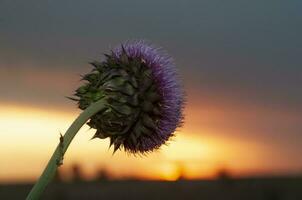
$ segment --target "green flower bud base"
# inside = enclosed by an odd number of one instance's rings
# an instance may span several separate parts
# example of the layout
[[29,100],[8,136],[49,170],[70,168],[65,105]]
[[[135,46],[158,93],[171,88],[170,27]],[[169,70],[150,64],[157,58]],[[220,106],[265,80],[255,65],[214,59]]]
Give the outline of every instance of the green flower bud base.
[[106,55],[106,62],[91,62],[94,67],[92,72],[83,76],[83,80],[87,81],[84,85],[77,89],[73,100],[78,101],[79,109],[84,109],[92,103],[104,97],[107,98],[105,111],[97,114],[92,117],[88,123],[91,128],[96,129],[96,133],[94,137],[103,139],[109,137],[111,145],[114,145],[114,152],[118,149],[123,146],[125,150],[132,153],[143,152],[140,147],[145,138],[156,139],[156,128],[161,116],[160,112],[161,106],[161,98],[158,92],[157,84],[154,81],[152,70],[148,67],[143,59],[139,58],[131,58],[126,55],[124,50],[119,60],[113,55]]

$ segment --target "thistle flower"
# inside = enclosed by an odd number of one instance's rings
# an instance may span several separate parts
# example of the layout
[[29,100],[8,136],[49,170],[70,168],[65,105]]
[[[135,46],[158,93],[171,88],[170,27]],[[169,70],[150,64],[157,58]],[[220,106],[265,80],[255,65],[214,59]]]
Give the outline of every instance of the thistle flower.
[[122,44],[116,48],[109,54],[105,54],[106,59],[102,62],[92,62],[94,69],[89,73],[83,76],[83,80],[87,81],[84,85],[77,89],[75,94],[80,109],[84,110],[92,103],[104,98],[106,101],[106,109],[98,113],[92,117],[87,124],[96,131],[94,138],[110,138],[110,146],[113,145],[115,151],[121,147],[126,151],[133,153],[143,153],[151,151],[158,148],[169,140],[176,128],[182,125],[183,92],[177,76],[176,69],[171,58],[160,49],[148,44],[143,41],[133,41]]
[[76,98],[71,97],[72,100],[76,100],[80,109],[84,110],[73,122],[64,134],[60,136],[60,140],[46,167],[38,180],[28,195],[26,200],[35,200],[39,198],[55,174],[58,167],[63,164],[64,155],[73,139],[82,126],[88,121],[87,125],[96,130],[94,138],[110,138],[110,146],[114,145],[114,152],[122,147],[128,152],[133,153],[145,153],[157,149],[168,141],[172,136],[177,127],[181,126],[183,117],[182,112],[184,100],[182,88],[178,80],[176,69],[171,58],[160,49],[148,44],[143,41],[127,42],[116,48],[109,54],[105,54],[106,59],[102,62],[92,62],[94,69],[89,73],[83,76],[83,80],[87,80],[85,84],[77,89],[75,93]]

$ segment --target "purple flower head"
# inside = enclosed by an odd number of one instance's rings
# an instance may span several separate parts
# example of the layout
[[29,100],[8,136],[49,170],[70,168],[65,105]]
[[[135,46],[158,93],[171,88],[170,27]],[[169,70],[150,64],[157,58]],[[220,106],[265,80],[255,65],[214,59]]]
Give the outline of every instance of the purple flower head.
[[172,135],[176,128],[182,125],[183,116],[182,114],[184,99],[184,93],[180,83],[178,75],[172,58],[168,55],[161,49],[147,43],[141,40],[127,42],[116,48],[113,52],[117,58],[120,58],[124,48],[124,50],[129,57],[134,58],[139,58],[145,62],[147,66],[152,70],[152,75],[155,81],[158,91],[161,96],[162,103],[161,108],[162,116],[159,121],[156,131],[158,137],[156,141],[152,141],[152,139],[146,139],[146,143],[143,143],[142,148],[143,151],[153,150],[151,149],[157,148],[166,142]]
[[183,115],[184,93],[177,74],[176,68],[171,57],[166,54],[163,50],[140,40],[136,40],[123,43],[112,51],[112,54],[106,55],[106,61],[101,63],[97,62],[93,62],[95,69],[92,73],[85,75],[83,78],[89,82],[78,89],[75,95],[79,97],[79,107],[84,110],[89,104],[102,98],[108,98],[108,108],[105,112],[99,113],[90,119],[88,124],[97,130],[95,137],[102,138],[110,137],[110,141],[116,150],[123,146],[126,151],[133,153],[143,153],[158,149],[161,145],[166,143],[173,134],[176,129],[182,125]]

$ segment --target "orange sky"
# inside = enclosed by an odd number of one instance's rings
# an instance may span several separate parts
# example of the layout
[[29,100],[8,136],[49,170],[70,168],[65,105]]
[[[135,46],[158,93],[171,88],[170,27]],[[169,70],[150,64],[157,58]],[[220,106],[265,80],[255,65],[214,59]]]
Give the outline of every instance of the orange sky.
[[[163,146],[159,151],[152,153],[147,156],[138,156],[128,155],[123,152],[118,152],[112,156],[112,150],[108,150],[108,140],[90,140],[94,131],[89,131],[87,126],[83,127],[74,140],[66,153],[62,170],[68,178],[68,172],[73,164],[79,164],[82,168],[86,178],[92,178],[100,168],[105,168],[114,177],[118,178],[132,176],[149,179],[174,180],[180,176],[180,171],[185,178],[213,178],[219,170],[225,168],[235,175],[245,175],[286,170],[288,166],[281,163],[276,156],[273,148],[261,142],[239,138],[231,138],[215,133],[216,130],[203,124],[207,119],[212,120],[223,114],[211,107],[202,109],[197,106],[189,104],[186,110],[186,122],[184,127],[177,132],[176,137],[171,140],[167,146]],[[56,145],[59,139],[59,133],[65,131],[78,113],[76,109],[71,111],[65,110],[45,109],[22,105],[2,104],[0,116],[0,144],[1,148],[0,155],[0,182],[26,181],[35,179],[39,176]],[[266,158],[275,158],[273,160],[280,163],[273,163]],[[236,118],[235,114],[228,117]],[[226,118],[226,122],[230,120]]]

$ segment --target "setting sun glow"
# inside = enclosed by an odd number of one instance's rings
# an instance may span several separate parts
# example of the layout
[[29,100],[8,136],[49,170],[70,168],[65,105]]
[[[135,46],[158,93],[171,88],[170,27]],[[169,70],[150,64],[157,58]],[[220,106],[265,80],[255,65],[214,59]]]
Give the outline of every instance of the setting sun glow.
[[[136,156],[128,155],[123,152],[118,152],[112,156],[112,150],[107,149],[109,145],[108,140],[90,140],[93,134],[93,130],[89,130],[88,126],[85,126],[76,137],[65,156],[64,164],[61,170],[68,178],[68,172],[72,165],[79,164],[82,170],[83,176],[89,179],[93,178],[100,169],[105,169],[114,178],[118,178],[133,177],[145,179],[155,179],[172,181],[182,178],[187,179],[212,178],[216,176],[217,171],[223,169],[227,169],[238,174],[251,170],[259,163],[264,161],[258,156],[260,151],[264,152],[263,147],[250,143],[222,138],[218,138],[210,137],[211,133],[205,131],[198,134],[192,134],[198,131],[191,127],[185,127],[178,132],[176,134],[169,143],[158,151],[145,156]],[[63,134],[73,120],[78,114],[74,112],[51,110],[45,110],[38,108],[15,105],[2,106],[0,115],[1,139],[0,144],[4,151],[0,151],[0,159],[7,162],[1,162],[0,169],[0,181],[22,181],[33,180],[39,176],[59,139],[59,133]],[[31,163],[29,168],[27,163]]]

